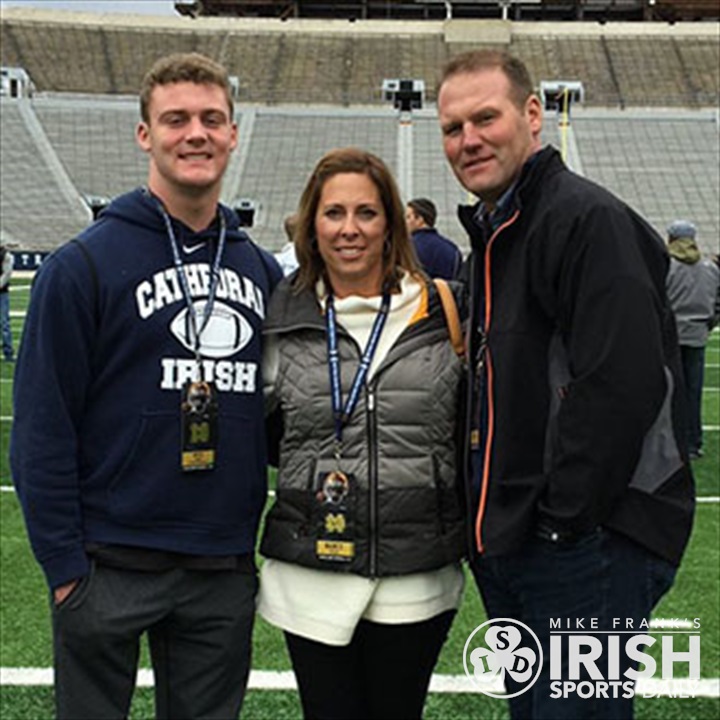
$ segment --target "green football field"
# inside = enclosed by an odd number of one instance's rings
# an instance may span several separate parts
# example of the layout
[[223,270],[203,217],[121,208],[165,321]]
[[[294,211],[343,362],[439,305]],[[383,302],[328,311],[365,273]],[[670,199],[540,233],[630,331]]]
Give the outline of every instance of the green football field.
[[[12,489],[7,456],[11,421],[12,364],[2,363],[0,381],[0,649],[0,720],[39,720],[53,717],[52,689],[48,681],[52,655],[47,607],[48,595],[41,573],[31,556],[17,499]],[[636,700],[636,717],[649,720],[696,719],[716,720],[720,715],[717,679],[720,673],[720,334],[716,329],[707,350],[704,402],[705,456],[694,464],[699,502],[692,538],[675,584],[655,612],[657,618],[699,619],[701,628],[701,677],[716,682],[707,697],[659,697]],[[295,691],[270,687],[284,687],[290,667],[280,632],[258,619],[256,624],[251,685],[241,717],[245,719],[274,720],[302,718]],[[437,691],[430,694],[425,713],[427,720],[491,719],[508,717],[506,702],[477,693]],[[463,648],[468,635],[486,618],[471,579],[467,581],[464,601],[435,671],[440,680],[450,675],[464,678]],[[12,328],[16,344],[22,332],[23,315],[29,296],[29,280],[14,277],[11,293]],[[153,718],[152,689],[143,686],[137,690],[131,718]],[[33,680],[29,668],[46,671]],[[143,654],[143,667],[148,667],[147,652]]]

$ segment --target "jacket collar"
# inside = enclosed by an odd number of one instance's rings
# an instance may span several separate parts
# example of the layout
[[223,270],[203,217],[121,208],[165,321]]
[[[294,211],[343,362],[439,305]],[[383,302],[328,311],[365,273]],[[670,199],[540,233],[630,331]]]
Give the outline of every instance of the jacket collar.
[[458,215],[461,223],[472,240],[488,235],[517,210],[521,210],[524,204],[546,178],[549,173],[554,173],[565,168],[559,152],[553,146],[546,146],[531,156],[525,163],[518,178],[504,194],[500,199],[495,210],[489,217],[485,211],[484,203],[480,201],[474,205],[458,206]]

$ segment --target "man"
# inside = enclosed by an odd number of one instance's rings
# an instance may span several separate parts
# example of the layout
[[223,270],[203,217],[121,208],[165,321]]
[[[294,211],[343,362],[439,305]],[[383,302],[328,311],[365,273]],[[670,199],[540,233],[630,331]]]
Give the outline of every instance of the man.
[[14,356],[10,318],[10,309],[9,294],[10,282],[14,265],[14,256],[5,245],[0,245],[0,330],[2,338],[2,348],[4,361],[13,362]]
[[421,265],[427,274],[432,278],[438,278],[452,280],[458,277],[462,263],[462,254],[454,243],[437,232],[435,226],[437,211],[433,202],[426,198],[418,198],[410,201],[406,208],[406,220],[416,252]]
[[678,219],[668,227],[668,248],[671,259],[667,280],[667,291],[677,324],[687,401],[686,438],[690,459],[698,459],[703,456],[702,413],[702,398],[704,375],[705,350],[710,330],[717,324],[720,300],[720,272],[717,265],[711,261],[703,259],[696,243],[696,226],[690,222]]
[[[663,292],[668,261],[660,239],[644,220],[608,192],[569,171],[554,148],[541,148],[542,107],[523,63],[502,52],[478,51],[451,59],[440,79],[438,105],[445,155],[462,185],[481,199],[476,206],[460,208],[460,218],[471,239],[470,259],[468,501],[472,510],[472,567],[490,617],[515,618],[535,631],[545,652],[541,675],[531,689],[510,699],[512,718],[632,717],[632,700],[619,696],[581,698],[574,692],[560,699],[549,696],[549,619],[596,621],[599,630],[612,630],[613,617],[638,629],[671,584],[690,532],[694,504],[692,479],[677,424],[679,360],[671,313]],[[507,675],[508,691],[518,691],[518,681]],[[632,664],[621,650],[620,673]],[[563,657],[563,679],[567,679],[567,652]],[[604,652],[605,673],[611,658]]]
[[148,185],[115,199],[94,224],[50,256],[36,276],[18,360],[10,462],[33,550],[51,588],[57,713],[60,718],[127,717],[135,682],[140,636],[147,631],[155,676],[156,713],[163,718],[237,718],[246,686],[257,581],[253,559],[256,532],[266,493],[260,327],[271,290],[282,275],[273,257],[256,247],[240,229],[237,215],[219,202],[222,178],[238,138],[227,72],[211,59],[192,53],[164,57],[151,68],[142,83],[137,141],[149,157]]

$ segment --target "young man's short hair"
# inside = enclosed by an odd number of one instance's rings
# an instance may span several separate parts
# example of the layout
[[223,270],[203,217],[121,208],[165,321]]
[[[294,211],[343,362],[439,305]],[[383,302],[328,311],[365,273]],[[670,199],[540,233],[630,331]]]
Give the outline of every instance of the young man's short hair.
[[216,85],[224,90],[229,108],[229,116],[232,121],[234,113],[234,106],[232,98],[232,91],[227,70],[220,64],[208,57],[196,52],[171,54],[156,61],[143,78],[139,94],[140,100],[140,112],[142,120],[146,123],[150,122],[149,107],[152,92],[156,86],[185,82],[200,84]]

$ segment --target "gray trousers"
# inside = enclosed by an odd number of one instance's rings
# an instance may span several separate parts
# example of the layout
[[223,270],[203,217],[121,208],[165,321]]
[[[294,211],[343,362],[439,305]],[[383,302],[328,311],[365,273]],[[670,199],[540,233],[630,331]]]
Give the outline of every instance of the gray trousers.
[[250,668],[251,642],[257,584],[256,575],[231,571],[200,571],[177,569],[164,572],[138,572],[93,564],[91,572],[61,605],[52,609],[56,709],[59,720],[98,720],[127,718],[135,685],[141,635],[147,631],[155,679],[155,703],[157,718],[177,720],[201,718],[226,720],[238,718],[244,696]]

